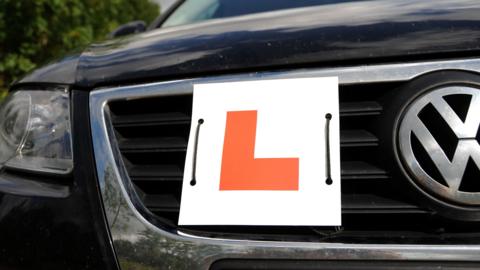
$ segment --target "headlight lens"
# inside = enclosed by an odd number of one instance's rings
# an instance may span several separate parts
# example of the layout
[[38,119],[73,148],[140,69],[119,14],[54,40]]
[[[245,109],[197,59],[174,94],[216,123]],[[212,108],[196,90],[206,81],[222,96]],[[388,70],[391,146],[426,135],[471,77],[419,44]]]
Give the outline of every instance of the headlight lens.
[[33,91],[22,90],[13,93],[4,101],[0,108],[0,167],[7,167],[33,171],[65,174],[70,172],[73,168],[69,100],[68,92],[63,90]]

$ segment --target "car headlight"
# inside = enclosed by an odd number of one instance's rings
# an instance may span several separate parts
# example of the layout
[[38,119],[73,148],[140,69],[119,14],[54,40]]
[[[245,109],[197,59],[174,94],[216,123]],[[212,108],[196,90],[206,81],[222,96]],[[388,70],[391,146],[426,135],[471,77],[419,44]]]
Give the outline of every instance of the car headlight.
[[71,172],[73,166],[70,118],[70,108],[69,93],[65,90],[41,90],[35,91],[19,90],[9,95],[0,107],[0,168],[14,168],[24,170],[50,173],[65,174]]

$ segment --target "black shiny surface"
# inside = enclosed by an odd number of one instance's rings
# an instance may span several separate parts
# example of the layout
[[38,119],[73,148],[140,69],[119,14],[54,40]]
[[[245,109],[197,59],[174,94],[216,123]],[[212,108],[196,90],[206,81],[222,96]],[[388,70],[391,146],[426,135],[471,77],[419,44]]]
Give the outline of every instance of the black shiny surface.
[[33,71],[16,83],[19,84],[38,83],[53,84],[75,84],[75,77],[79,56],[80,55],[72,55],[63,58],[57,61],[51,63]]
[[375,1],[358,1],[252,15],[156,30],[91,46],[79,57],[70,57],[37,70],[19,82],[25,84],[38,82],[75,84],[84,89],[102,85],[155,81],[167,78],[179,78],[222,73],[299,67],[340,65],[344,63],[366,64],[371,63],[413,61],[426,58],[435,59],[466,56],[476,56],[480,54],[480,2],[473,0],[416,1],[412,0],[379,0]]
[[73,91],[73,116],[74,152],[75,168],[73,174],[70,178],[62,179],[64,185],[68,185],[70,192],[66,197],[22,195],[0,193],[0,269],[116,269],[116,264],[108,234],[98,190],[97,181],[94,174],[93,157],[88,129],[88,92]]
[[51,198],[67,198],[70,194],[70,188],[68,184],[71,180],[67,178],[60,177],[44,176],[34,175],[15,171],[12,173],[5,170],[0,176],[0,192],[17,195],[26,196],[46,197]]
[[415,60],[421,57],[439,58],[466,55],[476,55],[480,44],[480,2],[472,0],[448,1],[428,1],[395,0],[391,1],[359,1],[309,8],[261,14],[156,30],[127,38],[92,46],[80,57],[77,75],[77,83],[83,87],[159,80],[163,78],[177,78],[237,71],[268,70],[278,67],[321,66],[355,61],[360,64],[382,61],[398,61]]

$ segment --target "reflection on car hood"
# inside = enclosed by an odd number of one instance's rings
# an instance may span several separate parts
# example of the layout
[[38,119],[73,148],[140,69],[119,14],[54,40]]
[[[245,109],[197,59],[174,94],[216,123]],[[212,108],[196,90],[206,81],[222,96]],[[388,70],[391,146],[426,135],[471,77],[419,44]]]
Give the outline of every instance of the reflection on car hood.
[[474,55],[479,48],[480,30],[480,2],[473,0],[422,1],[411,0],[383,0],[378,1],[359,1],[251,15],[225,19],[213,20],[196,24],[155,30],[141,34],[93,45],[80,56],[74,81],[79,86],[89,88],[101,85],[170,79],[203,75],[207,74],[305,66],[338,65],[347,61],[363,64],[381,61],[403,61],[420,57],[437,57],[441,53],[456,53],[451,56],[467,55]]

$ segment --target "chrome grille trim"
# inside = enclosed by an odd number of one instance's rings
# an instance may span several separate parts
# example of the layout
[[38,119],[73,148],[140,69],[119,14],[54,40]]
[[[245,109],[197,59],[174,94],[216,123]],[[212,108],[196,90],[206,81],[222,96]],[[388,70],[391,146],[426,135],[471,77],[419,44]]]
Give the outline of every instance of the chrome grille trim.
[[[90,113],[91,127],[97,172],[106,214],[118,260],[124,269],[131,263],[159,268],[188,269],[208,269],[213,261],[224,258],[291,259],[346,260],[409,260],[480,261],[480,245],[375,245],[309,242],[281,242],[234,240],[200,237],[180,232],[163,230],[150,222],[139,212],[130,196],[134,194],[117,148],[110,146],[116,144],[109,118],[107,103],[114,100],[144,98],[142,97],[191,94],[194,83],[220,82],[242,80],[310,77],[319,76],[338,76],[340,84],[405,81],[426,73],[438,70],[456,70],[475,71],[480,70],[480,60],[474,59],[458,60],[401,64],[379,65],[324,69],[315,69],[257,73],[173,81],[121,87],[96,89],[90,93]],[[146,250],[152,256],[144,256]]]

